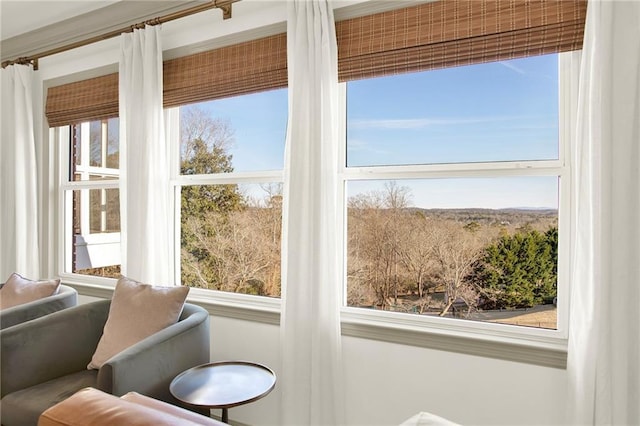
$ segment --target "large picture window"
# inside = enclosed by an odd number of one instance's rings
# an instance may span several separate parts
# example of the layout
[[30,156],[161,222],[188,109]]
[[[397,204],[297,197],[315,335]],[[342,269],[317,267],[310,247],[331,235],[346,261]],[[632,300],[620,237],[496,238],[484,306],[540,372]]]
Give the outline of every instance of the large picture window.
[[569,176],[560,155],[558,71],[557,54],[347,82],[347,130],[345,179],[347,200],[347,306],[553,329],[557,328],[559,200],[563,195],[561,181]]
[[[581,0],[551,1],[443,0],[416,4],[366,15],[360,8],[339,8],[341,14],[357,17],[337,20],[338,80],[346,86],[344,109],[344,143],[339,166],[339,182],[344,208],[344,292],[343,325],[363,318],[373,328],[384,323],[470,332],[480,329],[511,337],[536,336],[546,343],[566,337],[567,275],[571,178],[567,134],[569,104],[559,76],[559,55],[581,48],[587,3]],[[267,36],[227,45],[227,40],[212,40],[221,47],[163,61],[163,91],[173,210],[167,221],[172,226],[175,282],[199,289],[191,293],[213,300],[231,300],[250,309],[258,305],[276,313],[280,295],[282,230],[284,157],[288,112],[286,33]],[[47,88],[46,116],[60,143],[59,239],[61,274],[116,278],[120,273],[120,256],[118,101],[118,74],[111,74]],[[267,296],[259,299],[226,293]],[[108,282],[94,277],[87,282]]]

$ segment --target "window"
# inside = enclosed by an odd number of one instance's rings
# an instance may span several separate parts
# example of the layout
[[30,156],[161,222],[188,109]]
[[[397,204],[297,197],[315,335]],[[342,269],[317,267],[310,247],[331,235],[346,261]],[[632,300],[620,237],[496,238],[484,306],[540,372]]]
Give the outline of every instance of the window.
[[[347,84],[346,142],[342,175],[345,191],[345,297],[348,322],[365,320],[384,327],[374,332],[388,340],[414,343],[422,338],[411,331],[428,329],[475,338],[478,333],[519,341],[525,336],[537,345],[559,348],[566,332],[562,307],[567,306],[566,273],[570,177],[566,160],[563,122],[570,114],[564,109],[566,92],[558,87],[558,54],[582,48],[586,1],[534,1],[520,2],[448,0],[416,4],[409,7],[344,20],[337,23],[339,78]],[[526,312],[544,311],[544,317],[515,318]],[[529,327],[490,326],[481,320]],[[388,325],[401,334],[397,339],[389,329]]]
[[347,82],[347,130],[345,179],[347,200],[347,306],[553,329],[557,328],[558,243],[559,203],[568,171],[560,155],[557,54],[523,58]]
[[180,237],[176,244],[178,281],[185,285],[207,289],[264,296],[280,297],[280,270],[281,188],[287,113],[286,35],[281,33],[164,62],[164,106],[179,109],[170,125],[181,130],[174,138],[177,172],[174,180],[176,205],[175,234]]
[[[286,36],[282,33],[165,61],[163,75],[167,128],[167,143],[171,148],[169,173],[174,191],[174,215],[166,219],[175,225],[176,282],[200,288],[275,297],[280,296],[280,238],[282,207],[282,175],[287,112]],[[120,275],[119,173],[118,120],[111,118],[118,114],[118,73],[51,87],[47,92],[46,115],[60,142],[61,188],[62,234],[64,251],[62,272],[114,278]]]
[[[280,297],[280,255],[282,204],[282,173],[287,110],[287,89],[278,89],[178,107],[179,121],[171,124],[180,129],[180,140],[172,154],[180,164],[175,183],[179,214],[176,219],[180,248],[179,267],[180,283],[194,287],[273,297]],[[57,128],[68,142],[64,155],[69,164],[67,181],[63,183],[65,222],[65,263],[64,272],[113,278],[120,275],[119,168],[118,119],[106,119]]]
[[118,181],[119,177],[119,119],[106,119],[76,124],[58,129],[64,136],[68,163],[68,174],[63,186],[65,248],[64,272],[114,278],[120,275],[120,211]]
[[[581,48],[586,4],[583,0],[521,2],[448,0],[413,4],[408,7],[363,16],[364,7],[337,9],[338,67],[340,81],[346,82],[346,134],[341,174],[344,191],[345,243],[345,326],[351,318],[383,318],[396,325],[429,323],[433,330],[510,330],[507,337],[538,336],[562,337],[562,306],[566,306],[567,209],[571,186],[566,143],[561,137],[565,112],[559,107],[558,54]],[[176,276],[181,283],[202,289],[276,297],[280,294],[280,244],[284,148],[287,114],[286,34],[279,34],[164,61],[164,97],[172,156],[173,221]],[[119,245],[117,140],[117,98],[117,73],[48,89],[46,110],[49,122],[71,143],[60,160],[63,170],[61,205],[64,215],[64,272],[103,275],[109,267],[114,274],[120,259],[106,256],[106,247]],[[102,239],[104,261],[95,262],[87,244],[88,263],[78,262],[79,248],[85,238]],[[209,292],[210,296],[252,305],[254,299]],[[479,321],[529,326],[525,328],[489,326]],[[276,301],[262,297],[258,303],[275,311]],[[433,320],[439,316],[476,321]],[[540,320],[531,315],[540,311],[549,314]],[[231,38],[211,41],[223,45]],[[524,253],[513,262],[514,253]]]
[[238,293],[275,297],[280,297],[280,258],[282,206],[282,174],[287,113],[287,89],[277,90],[248,94],[180,107],[180,175],[177,181],[180,191],[180,282],[188,286]]

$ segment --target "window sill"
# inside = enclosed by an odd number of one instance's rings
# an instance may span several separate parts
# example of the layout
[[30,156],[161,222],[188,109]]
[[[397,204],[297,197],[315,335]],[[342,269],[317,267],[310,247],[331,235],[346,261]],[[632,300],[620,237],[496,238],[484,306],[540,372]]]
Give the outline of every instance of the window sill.
[[[201,306],[207,310],[210,315],[226,317],[275,325],[280,325],[280,300],[261,297],[231,294],[222,292],[192,288],[186,302]],[[71,275],[62,279],[63,283],[76,289],[80,295],[91,297],[110,299],[113,294],[116,280],[111,284],[103,278],[88,277],[87,279]]]
[[[428,321],[411,315],[382,312],[373,312],[352,308],[343,308],[341,324],[342,335],[347,336],[490,358],[554,368],[566,369],[566,339],[554,336],[554,332],[502,325],[443,319]],[[212,315],[274,325],[280,325],[280,300],[253,296],[240,295],[217,292],[211,295],[209,290],[193,289],[187,301],[203,307]],[[82,282],[76,279],[70,279],[63,282],[75,288],[80,295],[102,298],[111,298],[114,289],[113,285]]]
[[352,308],[344,308],[342,314],[341,328],[342,335],[439,350],[555,368],[565,369],[567,356],[566,339],[544,335],[548,333],[507,325],[489,324],[460,320],[454,320],[441,318],[429,321],[413,315],[382,312],[370,312]]

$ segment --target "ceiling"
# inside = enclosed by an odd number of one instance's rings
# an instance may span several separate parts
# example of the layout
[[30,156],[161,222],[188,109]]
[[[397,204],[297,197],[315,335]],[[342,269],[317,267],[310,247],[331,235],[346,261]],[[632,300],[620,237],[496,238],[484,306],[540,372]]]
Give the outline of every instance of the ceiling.
[[21,57],[31,57],[35,55],[98,36],[155,18],[191,7],[206,0],[33,0],[0,0],[0,51],[1,61],[14,60]]
[[0,0],[0,39],[4,40],[13,37],[68,19],[85,13],[94,11],[122,0],[85,0],[77,1],[40,0],[36,1],[14,0]]
[[[15,60],[19,58],[39,56],[44,52],[50,52],[80,42],[102,36],[160,16],[164,16],[206,3],[212,0],[0,0],[0,58],[2,62]],[[336,0],[333,4],[340,4],[336,12],[336,19],[345,19],[374,11],[383,11],[432,0],[392,0],[373,2],[379,4],[372,8],[367,0]],[[269,3],[269,0],[251,0],[257,3]],[[365,4],[363,10],[359,8],[358,4]]]

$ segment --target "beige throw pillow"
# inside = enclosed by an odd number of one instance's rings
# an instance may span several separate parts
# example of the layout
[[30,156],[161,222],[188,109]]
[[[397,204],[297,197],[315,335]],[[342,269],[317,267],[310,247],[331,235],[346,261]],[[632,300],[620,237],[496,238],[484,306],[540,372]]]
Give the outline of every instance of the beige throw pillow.
[[3,287],[0,290],[0,309],[8,308],[37,300],[56,294],[60,285],[60,279],[45,280],[37,281],[28,279],[14,272],[7,280]]
[[189,290],[187,286],[165,287],[155,286],[144,284],[122,277],[116,285],[110,307],[109,313],[102,336],[87,369],[99,369],[108,359],[134,344],[178,321],[182,311]]

